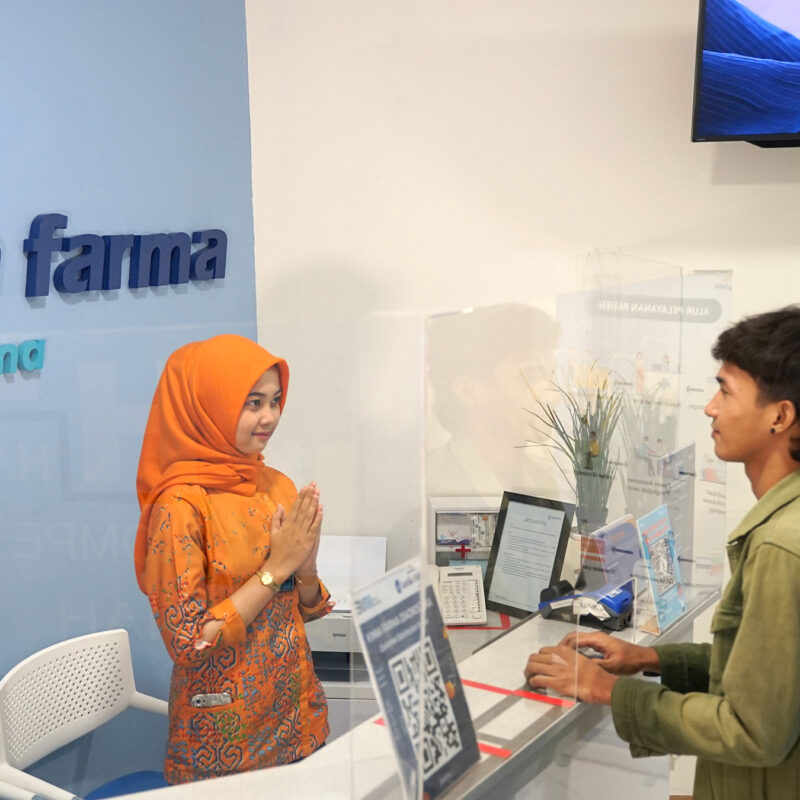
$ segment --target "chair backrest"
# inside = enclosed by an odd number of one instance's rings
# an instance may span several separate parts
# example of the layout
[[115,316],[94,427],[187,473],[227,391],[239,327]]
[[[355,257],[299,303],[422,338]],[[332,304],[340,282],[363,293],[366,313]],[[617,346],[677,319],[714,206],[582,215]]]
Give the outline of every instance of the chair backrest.
[[136,694],[128,635],[125,630],[112,630],[74,638],[39,651],[13,667],[0,681],[0,761],[22,770],[62,746],[93,730],[127,708]]

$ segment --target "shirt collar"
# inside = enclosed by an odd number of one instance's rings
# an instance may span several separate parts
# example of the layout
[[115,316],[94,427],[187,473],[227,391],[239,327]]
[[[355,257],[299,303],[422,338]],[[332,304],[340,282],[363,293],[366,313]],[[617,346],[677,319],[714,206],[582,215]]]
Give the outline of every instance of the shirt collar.
[[800,497],[800,468],[789,474],[767,491],[747,513],[739,524],[728,537],[728,541],[732,542],[748,533],[767,519],[776,511],[783,506]]

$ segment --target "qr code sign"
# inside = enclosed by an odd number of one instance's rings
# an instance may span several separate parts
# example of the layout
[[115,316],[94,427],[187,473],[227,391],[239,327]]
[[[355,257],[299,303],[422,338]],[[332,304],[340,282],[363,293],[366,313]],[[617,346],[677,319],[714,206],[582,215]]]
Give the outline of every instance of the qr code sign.
[[668,537],[664,536],[652,546],[651,555],[653,571],[655,576],[657,588],[659,595],[663,594],[673,586],[675,585],[677,581]]
[[[427,778],[462,750],[462,743],[451,701],[435,653],[431,639],[427,637],[423,643],[422,653],[424,670],[424,724],[422,749],[423,765],[423,779]],[[412,744],[415,750],[419,748],[420,734],[419,713],[421,677],[420,664],[420,645],[416,644],[389,659],[389,668]]]

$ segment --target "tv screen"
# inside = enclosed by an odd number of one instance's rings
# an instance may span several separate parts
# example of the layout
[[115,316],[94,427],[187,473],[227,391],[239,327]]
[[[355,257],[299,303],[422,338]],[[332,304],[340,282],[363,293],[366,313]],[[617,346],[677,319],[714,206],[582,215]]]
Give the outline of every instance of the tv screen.
[[692,141],[745,140],[764,146],[800,146],[800,0],[700,0],[700,8],[692,137]]

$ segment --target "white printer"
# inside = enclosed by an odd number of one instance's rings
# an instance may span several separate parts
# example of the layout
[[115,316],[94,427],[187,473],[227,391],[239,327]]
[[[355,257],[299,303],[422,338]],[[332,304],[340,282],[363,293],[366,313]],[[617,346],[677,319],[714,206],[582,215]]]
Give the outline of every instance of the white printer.
[[350,590],[379,577],[386,572],[386,537],[329,535],[322,537],[317,560],[318,572],[336,604],[334,610],[323,618],[306,624],[306,633],[313,652],[316,671],[322,680],[345,681],[368,680],[360,643],[353,621],[350,603]]

